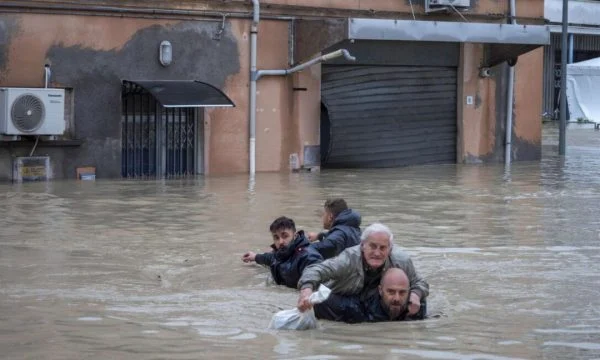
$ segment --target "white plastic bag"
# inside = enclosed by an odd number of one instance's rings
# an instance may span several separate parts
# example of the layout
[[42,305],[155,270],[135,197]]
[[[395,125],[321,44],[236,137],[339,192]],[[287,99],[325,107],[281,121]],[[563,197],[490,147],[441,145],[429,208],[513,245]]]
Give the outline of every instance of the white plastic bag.
[[[318,323],[312,308],[304,312],[300,312],[298,308],[280,311],[274,315],[268,328],[280,330],[304,330],[316,328]],[[312,305],[321,303],[326,300],[331,292],[331,290],[325,286],[321,284],[317,292],[315,292],[309,297],[309,301]]]

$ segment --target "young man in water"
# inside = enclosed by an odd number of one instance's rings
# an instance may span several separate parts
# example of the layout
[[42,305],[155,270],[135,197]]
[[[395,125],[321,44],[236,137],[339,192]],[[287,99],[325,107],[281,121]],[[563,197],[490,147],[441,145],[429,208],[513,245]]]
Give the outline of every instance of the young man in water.
[[291,219],[286,217],[278,217],[269,227],[273,239],[272,252],[260,254],[256,254],[250,251],[241,256],[244,263],[255,262],[261,265],[269,266],[274,280],[279,285],[284,285],[291,288],[296,288],[299,280],[305,267],[309,265],[321,262],[323,259],[319,252],[312,248],[307,238],[302,230],[296,232],[295,222]]
[[326,200],[324,206],[324,210],[322,219],[324,228],[329,232],[315,233],[308,233],[308,239],[313,242],[312,247],[318,251],[322,255],[324,259],[328,259],[337,256],[345,249],[359,244],[361,232],[360,227],[361,221],[361,217],[359,213],[349,208],[345,200],[340,198]]

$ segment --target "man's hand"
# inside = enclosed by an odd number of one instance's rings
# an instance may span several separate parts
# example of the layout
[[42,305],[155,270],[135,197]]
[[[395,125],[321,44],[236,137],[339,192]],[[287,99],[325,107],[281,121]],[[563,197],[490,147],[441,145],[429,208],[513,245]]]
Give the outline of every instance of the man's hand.
[[408,310],[408,314],[412,316],[418,313],[420,309],[421,305],[420,300],[420,296],[414,292],[411,292],[409,302]]
[[297,307],[302,312],[306,311],[312,307],[312,305],[309,301],[310,296],[312,295],[313,291],[311,288],[305,288],[300,291],[300,294]]
[[308,232],[307,235],[307,237],[310,242],[314,242],[318,240],[319,233],[312,232]]
[[250,251],[246,253],[242,256],[242,261],[246,263],[250,262],[254,262],[256,257],[256,254],[253,252]]

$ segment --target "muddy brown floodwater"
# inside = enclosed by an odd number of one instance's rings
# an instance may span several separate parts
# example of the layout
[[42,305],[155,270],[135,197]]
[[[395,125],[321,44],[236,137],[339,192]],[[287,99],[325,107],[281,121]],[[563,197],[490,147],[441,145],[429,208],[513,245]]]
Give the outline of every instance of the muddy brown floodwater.
[[[600,359],[600,133],[588,128],[570,126],[567,158],[556,157],[556,129],[549,127],[544,130],[544,154],[542,162],[515,163],[507,173],[502,165],[467,165],[421,166],[397,169],[329,171],[319,173],[259,174],[251,185],[246,176],[210,177],[191,180],[69,182],[0,184],[0,357],[8,359],[147,359],[250,358],[329,359],[368,358],[393,359]],[[363,215],[363,226],[378,220],[392,227],[398,245],[412,254],[415,265],[430,284],[429,310],[443,316],[421,322],[348,325],[323,321],[317,330],[297,332],[267,330],[272,313],[296,305],[297,291],[269,284],[267,269],[241,263],[240,257],[245,250],[266,251],[271,241],[267,230],[270,221],[281,214],[294,218],[300,228],[314,231],[320,228],[319,210],[328,196],[342,196]]]

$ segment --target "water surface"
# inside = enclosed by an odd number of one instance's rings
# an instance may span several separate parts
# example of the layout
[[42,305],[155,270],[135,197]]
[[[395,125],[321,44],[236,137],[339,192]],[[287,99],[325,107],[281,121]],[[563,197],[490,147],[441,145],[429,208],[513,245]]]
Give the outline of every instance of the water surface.
[[[250,358],[325,359],[371,358],[411,359],[600,359],[600,131],[571,127],[566,159],[556,157],[556,129],[544,129],[544,161],[514,164],[507,173],[502,165],[465,166],[461,165],[429,166],[379,170],[324,171],[320,173],[259,174],[251,185],[246,176],[199,178],[195,180],[59,182],[0,185],[0,358],[32,358],[57,359],[105,358],[147,359]],[[348,325],[323,321],[319,330],[299,332],[267,330],[273,312],[295,307],[298,292],[270,284],[267,269],[242,263],[239,258],[246,250],[267,251],[270,243],[268,224],[280,214],[294,218],[300,228],[314,231],[320,228],[319,208],[328,196],[342,196],[363,215],[363,225],[379,220],[394,230],[396,243],[413,255],[414,264],[431,285],[430,310],[443,316],[421,322]]]

